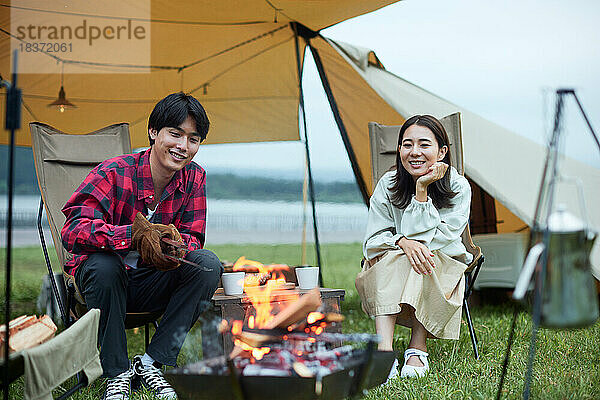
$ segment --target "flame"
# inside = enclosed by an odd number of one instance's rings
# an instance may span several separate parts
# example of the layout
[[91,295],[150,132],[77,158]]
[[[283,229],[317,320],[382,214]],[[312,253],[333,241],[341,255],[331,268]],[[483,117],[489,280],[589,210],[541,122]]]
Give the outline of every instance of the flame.
[[[244,290],[253,306],[256,311],[256,316],[248,320],[248,325],[251,329],[258,328],[263,328],[266,324],[273,316],[273,300],[274,302],[273,290],[278,289],[287,282],[284,277],[282,271],[290,267],[282,264],[275,264],[265,265],[257,261],[250,260],[242,256],[234,263],[233,270],[238,271],[253,269],[258,269],[258,276],[251,279],[251,283],[245,286]],[[264,285],[259,285],[258,282],[261,276],[270,277]],[[258,281],[255,283],[252,282],[254,280]]]
[[259,360],[261,360],[264,356],[265,355],[267,354],[272,350],[268,347],[263,347],[257,348],[253,347],[238,339],[235,339],[234,342],[235,345],[240,347],[244,350],[250,352],[254,358],[254,359]]
[[257,261],[247,259],[242,255],[234,264],[232,268],[233,271],[242,271],[250,273],[256,273],[258,270],[258,275],[251,275],[247,276],[247,280],[252,286],[257,286],[259,281],[262,276],[266,276],[270,278],[271,273],[278,270],[280,277],[276,280],[281,283],[285,283],[285,279],[281,274],[281,270],[289,270],[289,266],[284,264],[273,264],[265,265]]
[[[247,321],[247,327],[251,329],[264,329],[274,316],[274,305],[276,304],[280,307],[287,302],[299,297],[298,293],[291,291],[273,292],[286,283],[282,270],[290,268],[286,265],[277,264],[265,265],[257,261],[249,260],[242,256],[234,263],[233,271],[247,271],[244,290],[255,311],[255,315],[249,315]],[[272,351],[270,347],[254,347],[243,341],[243,331],[244,323],[240,321],[232,321],[231,332],[235,337],[234,344],[246,352],[250,357],[250,362],[254,363]],[[304,332],[310,335],[319,335],[323,333],[327,324],[326,315],[320,312],[310,312],[306,319],[306,323],[297,323],[288,327],[288,331],[304,328]],[[316,337],[310,337],[306,339],[309,343],[316,343]],[[296,351],[295,354],[302,357],[303,351]],[[288,340],[287,335],[283,335],[283,340]]]
[[259,360],[263,358],[265,354],[267,354],[269,353],[271,349],[268,347],[264,347],[260,348],[255,348],[252,350],[252,354],[255,359]]
[[233,323],[231,331],[233,335],[239,335],[242,333],[243,323],[243,322],[239,320],[234,320]]
[[309,324],[313,324],[318,321],[324,318],[326,316],[322,313],[318,312],[312,312],[308,314],[307,319],[307,323]]
[[272,317],[272,313],[273,307],[271,303],[271,294],[273,289],[273,285],[267,285],[263,287],[258,286],[245,288],[245,291],[254,307],[256,314],[254,322],[255,327],[262,328]]
[[260,270],[263,268],[264,270],[264,266],[261,262],[249,260],[242,256],[234,263],[233,268],[234,271],[238,271],[247,269],[247,267],[255,267],[259,269],[259,272],[265,272]]

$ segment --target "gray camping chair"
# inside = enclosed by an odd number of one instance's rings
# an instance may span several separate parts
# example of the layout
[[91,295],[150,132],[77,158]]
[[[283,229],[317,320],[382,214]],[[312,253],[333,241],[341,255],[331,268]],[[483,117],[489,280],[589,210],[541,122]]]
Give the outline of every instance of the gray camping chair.
[[[395,157],[399,130],[401,126],[389,126],[381,125],[375,122],[369,122],[369,135],[370,139],[373,183],[376,183],[385,172],[395,165]],[[476,279],[484,259],[481,249],[473,243],[468,224],[462,234],[462,240],[468,252],[473,255],[473,260],[468,266],[465,272],[466,284],[463,306],[476,359],[479,359],[478,342],[473,326],[467,300],[471,293]],[[445,117],[440,120],[449,135],[451,160],[453,165],[461,175],[464,175],[464,164],[461,119],[460,113],[455,113]]]
[[[102,161],[123,154],[131,152],[128,124],[124,123],[112,125],[87,134],[77,135],[64,133],[48,125],[36,122],[30,124],[34,161],[41,197],[38,219],[39,234],[52,284],[65,326],[69,326],[87,311],[84,301],[76,286],[74,277],[64,272],[64,265],[73,256],[63,248],[60,232],[66,219],[60,210],[91,170]],[[59,262],[63,271],[64,285],[57,284],[53,278],[53,272],[47,252],[45,241],[41,224],[43,207],[46,214]],[[145,325],[145,343],[147,348],[149,341],[149,324],[153,323],[156,328],[161,313],[142,312],[144,313],[127,313],[125,323],[127,329]]]

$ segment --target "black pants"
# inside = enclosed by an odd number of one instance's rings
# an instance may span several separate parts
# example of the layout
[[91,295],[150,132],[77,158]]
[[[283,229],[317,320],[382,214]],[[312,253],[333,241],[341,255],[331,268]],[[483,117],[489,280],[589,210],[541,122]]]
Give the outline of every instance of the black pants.
[[149,268],[140,268],[127,270],[120,257],[113,253],[103,252],[94,253],[76,270],[75,279],[88,308],[97,308],[101,310],[99,333],[100,358],[105,377],[113,377],[129,369],[129,364],[124,321],[126,312],[145,312],[164,311],[161,321],[146,351],[154,360],[162,364],[175,365],[177,356],[183,344],[186,335],[208,304],[217,287],[223,269],[218,257],[208,250],[196,250],[187,254],[186,259],[202,266],[202,269],[183,263],[176,269],[167,272]]

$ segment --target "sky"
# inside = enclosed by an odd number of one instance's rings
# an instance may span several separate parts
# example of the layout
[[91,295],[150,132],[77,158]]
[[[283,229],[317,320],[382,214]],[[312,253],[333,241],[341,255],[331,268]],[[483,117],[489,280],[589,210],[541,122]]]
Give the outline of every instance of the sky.
[[[594,127],[600,130],[600,30],[598,26],[600,2],[595,0],[515,0],[493,1],[471,0],[404,0],[369,14],[357,17],[321,31],[322,36],[372,49],[388,71],[506,128],[540,143],[546,143],[552,122],[555,101],[554,90],[559,87],[575,88]],[[307,52],[303,78],[312,169],[316,180],[353,180],[352,171],[311,58]],[[248,159],[252,160],[254,174],[288,178],[302,178],[305,155],[303,142],[283,143],[203,145],[195,159],[210,172],[230,171],[246,175]],[[568,155],[600,168],[600,156],[572,101],[567,103],[564,140]]]

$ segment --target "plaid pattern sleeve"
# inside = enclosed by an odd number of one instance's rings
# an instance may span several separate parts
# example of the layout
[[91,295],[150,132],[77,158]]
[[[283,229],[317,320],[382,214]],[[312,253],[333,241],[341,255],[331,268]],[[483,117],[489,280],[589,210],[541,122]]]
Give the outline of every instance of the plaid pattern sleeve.
[[205,191],[206,175],[200,166],[194,169],[193,178],[188,180],[186,189],[185,191],[188,197],[185,205],[182,209],[180,221],[175,225],[178,229],[188,247],[188,251],[191,251],[203,248],[205,241],[206,215],[206,195]]
[[119,165],[123,159],[116,160],[112,159],[102,163],[91,171],[65,205],[62,210],[66,217],[66,221],[61,232],[63,245],[68,252],[75,254],[87,254],[91,252],[106,249],[116,251],[127,249],[131,246],[131,222],[123,225],[121,216],[115,213],[116,209],[122,209],[116,204],[124,199],[117,197],[119,190],[116,188],[131,187],[131,181],[127,182],[128,176],[123,172],[127,169]]
[[[75,256],[66,263],[65,270],[73,275],[77,267],[86,260],[89,253],[100,251],[114,251],[123,256],[131,249],[132,223],[137,213],[149,214],[147,206],[153,202],[154,190],[150,167],[150,149],[143,153],[121,156],[105,161],[91,171],[63,208],[66,220],[61,233],[64,248]],[[151,222],[166,224],[173,224],[180,232],[190,252],[203,247],[205,240],[206,210],[206,200],[205,191],[206,173],[198,164],[192,162],[174,175],[162,194]]]

